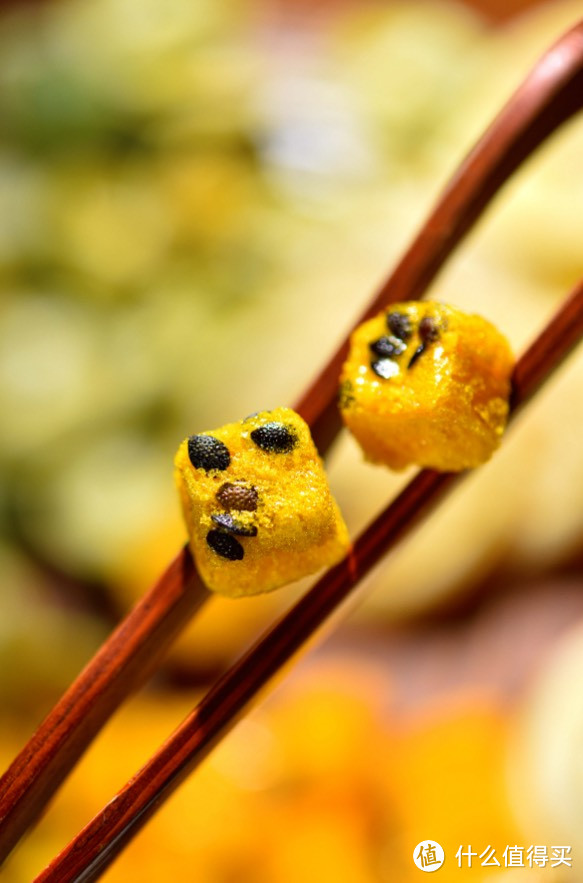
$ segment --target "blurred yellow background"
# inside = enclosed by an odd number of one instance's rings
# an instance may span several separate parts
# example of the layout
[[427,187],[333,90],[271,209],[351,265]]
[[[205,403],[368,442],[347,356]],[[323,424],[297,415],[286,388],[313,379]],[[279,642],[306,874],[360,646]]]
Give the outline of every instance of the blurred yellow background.
[[[0,558],[0,760],[4,768],[118,618],[152,582],[185,538],[172,479],[172,455],[183,437],[295,399],[347,330],[414,233],[454,168],[537,58],[583,12],[580,0],[558,0],[512,16],[525,3],[465,5],[431,1],[306,3],[212,0],[55,0],[31,6],[5,5],[0,14]],[[275,696],[245,719],[104,876],[111,881],[197,880],[201,883],[381,883],[419,879],[412,857],[417,842],[437,837],[447,855],[438,880],[583,880],[583,769],[579,758],[583,711],[577,677],[583,666],[583,461],[581,449],[583,355],[575,354],[521,418],[497,454],[374,574],[343,623],[282,682]],[[432,296],[487,316],[522,350],[582,274],[583,124],[576,119],[519,172],[433,287]],[[7,863],[2,880],[28,882],[174,728],[210,681],[304,589],[306,584],[238,603],[214,598],[180,639],[161,677],[112,720],[41,823]],[[344,433],[327,463],[331,485],[354,536],[408,478],[366,464]],[[572,846],[573,866],[528,868],[526,850],[531,844]],[[495,847],[502,867],[460,869],[454,856],[459,846]],[[523,845],[526,868],[504,868],[503,849]]]

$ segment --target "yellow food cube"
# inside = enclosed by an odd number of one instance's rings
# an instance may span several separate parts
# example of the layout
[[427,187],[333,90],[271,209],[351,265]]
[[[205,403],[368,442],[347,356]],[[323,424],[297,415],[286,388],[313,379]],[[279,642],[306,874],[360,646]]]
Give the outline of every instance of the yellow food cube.
[[416,301],[393,305],[385,312],[359,326],[352,335],[349,354],[341,375],[339,402],[343,420],[361,446],[368,460],[398,469],[412,464],[444,471],[458,471],[477,466],[488,459],[499,444],[507,419],[513,357],[507,340],[491,323],[476,315],[469,315],[440,303]]
[[331,494],[323,467],[306,423],[291,409],[280,408],[252,415],[241,422],[226,425],[214,431],[191,436],[183,441],[175,457],[176,481],[190,538],[190,546],[202,579],[211,590],[233,597],[267,592],[340,561],[349,547],[347,530],[337,505]]

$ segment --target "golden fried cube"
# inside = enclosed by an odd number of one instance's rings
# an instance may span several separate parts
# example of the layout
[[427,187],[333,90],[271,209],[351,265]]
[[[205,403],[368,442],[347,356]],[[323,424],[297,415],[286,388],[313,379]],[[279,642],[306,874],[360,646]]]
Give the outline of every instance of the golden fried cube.
[[499,444],[506,423],[513,357],[507,340],[491,323],[476,315],[469,315],[440,303],[420,301],[394,304],[385,312],[359,326],[352,335],[349,354],[341,375],[339,402],[343,420],[361,446],[368,460],[398,469],[412,464],[444,471],[457,471],[477,466],[488,459]]
[[211,590],[233,597],[269,591],[340,561],[349,546],[347,530],[337,505],[331,494],[323,467],[306,423],[291,409],[280,408],[252,415],[241,422],[226,425],[214,431],[191,436],[182,442],[175,459],[175,474],[190,539],[190,546],[201,576]]

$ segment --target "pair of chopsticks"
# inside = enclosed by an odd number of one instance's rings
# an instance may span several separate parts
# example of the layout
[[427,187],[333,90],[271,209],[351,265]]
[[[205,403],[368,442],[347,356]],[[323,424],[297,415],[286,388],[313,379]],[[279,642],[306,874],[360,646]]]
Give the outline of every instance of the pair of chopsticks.
[[[284,617],[215,684],[191,714],[145,766],[36,879],[53,883],[95,880],[177,786],[224,735],[270,678],[282,667],[377,562],[461,476],[422,470],[355,542],[352,552],[338,565],[327,573]],[[183,548],[153,588],[108,639],[51,712],[0,780],[0,862],[4,859],[39,814],[114,710],[156,669],[171,643],[209,596],[196,573],[188,548]],[[457,171],[415,240],[358,323],[392,302],[421,298],[441,267],[509,176],[552,131],[583,107],[583,21],[566,34],[544,55]],[[581,282],[517,364],[513,376],[511,418],[574,347],[583,333],[583,286]],[[320,452],[324,455],[341,427],[335,403],[337,379],[349,345],[344,342],[296,407],[309,424]]]

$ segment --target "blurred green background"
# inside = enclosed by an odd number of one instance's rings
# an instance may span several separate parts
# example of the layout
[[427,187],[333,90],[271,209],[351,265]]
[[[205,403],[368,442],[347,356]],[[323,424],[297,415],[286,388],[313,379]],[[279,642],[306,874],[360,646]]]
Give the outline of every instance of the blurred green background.
[[[172,456],[182,438],[261,409],[291,404],[337,344],[398,257],[456,165],[543,50],[581,15],[581,2],[562,0],[518,13],[524,4],[468,6],[442,2],[327,2],[55,0],[34,5],[5,4],[0,11],[0,558],[0,760],[7,763],[122,613],[152,582],[185,538],[172,480]],[[576,880],[583,857],[583,775],[577,758],[583,714],[574,679],[581,668],[583,492],[581,354],[572,358],[513,429],[501,451],[369,580],[360,604],[267,706],[251,715],[108,873],[106,879],[153,881],[171,876],[211,883],[407,880],[418,873],[409,856],[418,841],[437,836],[449,857],[440,879],[463,879],[453,857],[460,842],[495,845],[571,843],[575,867],[511,870],[526,880]],[[583,126],[576,119],[517,175],[432,289],[433,296],[487,316],[522,350],[582,274]],[[29,881],[177,723],[203,687],[304,588],[296,586],[271,596],[236,603],[214,598],[173,651],[163,676],[114,720],[41,825],[6,865],[6,881]],[[354,444],[343,435],[329,459],[330,479],[353,536],[407,478],[364,464]],[[502,876],[503,870],[475,867],[471,879]]]

